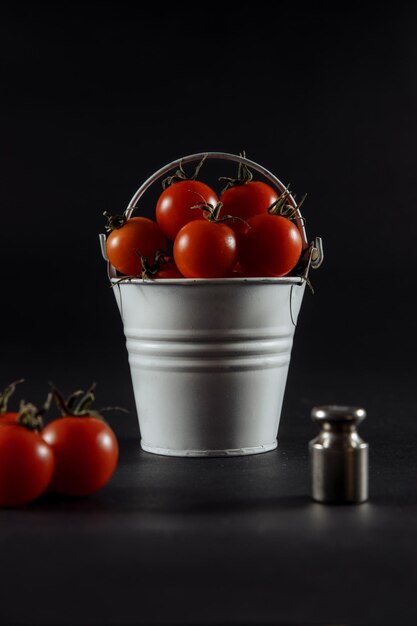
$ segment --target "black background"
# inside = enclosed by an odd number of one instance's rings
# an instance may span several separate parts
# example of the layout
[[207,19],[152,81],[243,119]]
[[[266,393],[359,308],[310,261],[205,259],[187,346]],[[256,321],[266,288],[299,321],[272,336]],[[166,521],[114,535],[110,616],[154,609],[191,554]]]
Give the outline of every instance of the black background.
[[[304,209],[309,237],[322,235],[327,260],[312,277],[316,295],[306,294],[297,329],[290,376],[307,385],[306,378],[328,369],[341,379],[347,375],[385,377],[393,389],[414,366],[412,343],[415,338],[413,305],[416,208],[415,191],[417,11],[412,2],[389,5],[299,3],[179,4],[166,9],[120,2],[80,3],[4,2],[0,9],[0,43],[2,67],[1,126],[2,167],[1,184],[2,238],[0,249],[3,295],[2,385],[21,376],[28,380],[22,393],[40,403],[51,379],[66,392],[96,381],[98,405],[121,404],[132,411],[128,417],[117,415],[110,418],[120,436],[138,433],[121,323],[98,247],[98,233],[103,231],[102,210],[122,211],[140,184],[156,169],[178,157],[210,149],[236,153],[245,148],[248,156],[274,172],[298,194],[309,193]],[[334,398],[327,384],[319,384],[312,402],[364,402],[347,387],[345,396]],[[143,212],[152,215],[153,199]]]
[[[134,192],[150,174],[173,159],[200,151],[245,152],[290,185],[297,195],[309,194],[303,210],[308,237],[323,236],[325,264],[310,276],[316,293],[306,292],[296,333],[280,430],[282,442],[296,441],[297,455],[315,431],[308,415],[313,404],[332,402],[364,405],[369,414],[362,431],[373,447],[381,478],[379,494],[390,477],[381,468],[396,467],[403,441],[415,439],[415,324],[414,301],[415,269],[417,102],[417,6],[413,3],[252,3],[176,3],[164,11],[159,5],[118,2],[3,2],[0,6],[1,112],[1,217],[2,333],[1,386],[21,376],[27,380],[18,395],[41,403],[51,380],[65,392],[97,382],[97,405],[119,404],[130,410],[129,415],[108,416],[119,439],[139,437],[121,321],[98,246],[98,234],[103,231],[102,211],[123,211]],[[153,196],[142,211],[152,216]],[[412,489],[404,498],[415,501]],[[390,447],[392,437],[396,441],[395,454]]]

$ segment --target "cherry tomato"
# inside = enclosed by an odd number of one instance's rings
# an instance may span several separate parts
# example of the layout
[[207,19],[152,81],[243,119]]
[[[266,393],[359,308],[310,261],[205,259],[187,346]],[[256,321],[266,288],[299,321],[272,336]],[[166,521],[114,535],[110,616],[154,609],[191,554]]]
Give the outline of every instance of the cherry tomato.
[[167,254],[158,252],[152,265],[148,263],[144,263],[143,267],[142,276],[143,279],[160,279],[183,278],[183,276],[177,267],[173,258]]
[[266,183],[259,181],[252,181],[242,184],[238,184],[233,186],[228,189],[221,195],[220,200],[223,205],[220,211],[220,217],[230,215],[238,219],[228,222],[230,226],[239,237],[247,231],[247,226],[245,223],[251,218],[259,214],[266,214],[270,206],[278,200],[280,194],[274,189]]
[[235,234],[229,226],[222,222],[209,221],[205,219],[189,222],[179,232],[174,243],[174,259],[181,273],[188,278],[211,278],[228,276],[236,264],[237,258],[237,247]]
[[117,465],[118,457],[118,443],[115,435],[111,428],[102,420],[89,416],[68,416],[54,419],[42,430],[42,437],[52,448],[55,458],[55,469],[50,488],[57,493],[73,496],[84,496],[94,493],[106,484],[111,477]]
[[217,204],[218,200],[217,194],[206,184],[195,180],[183,180],[178,182],[174,182],[164,190],[157,201],[156,210],[156,219],[162,231],[169,240],[174,241],[177,234],[183,226],[191,221],[204,219],[202,212],[197,209],[190,208],[201,202],[203,198],[205,202],[214,206]]
[[266,213],[250,218],[248,222],[250,229],[240,238],[239,261],[244,272],[249,276],[264,276],[268,277],[283,276],[289,273],[297,263],[302,251],[302,240],[300,232],[296,225],[286,217]]
[[183,274],[179,270],[174,260],[172,259],[167,259],[165,263],[161,263],[159,269],[153,278],[158,279],[183,278],[184,278]]
[[108,258],[111,264],[120,272],[127,275],[140,275],[142,270],[141,257],[142,255],[151,263],[155,256],[157,250],[166,250],[166,241],[164,236],[157,223],[150,219],[143,217],[133,217],[126,221],[121,227],[115,228],[110,233],[107,238],[106,245],[106,250]]
[[53,475],[54,467],[54,458],[53,451],[38,433],[18,424],[4,424],[0,429],[0,506],[20,506],[30,503],[46,491]]

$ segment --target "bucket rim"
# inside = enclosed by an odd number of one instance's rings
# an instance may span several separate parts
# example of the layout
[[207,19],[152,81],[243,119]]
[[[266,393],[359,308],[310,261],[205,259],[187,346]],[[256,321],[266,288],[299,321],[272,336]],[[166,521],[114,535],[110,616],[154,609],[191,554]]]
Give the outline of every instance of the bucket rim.
[[145,286],[170,285],[208,285],[253,284],[266,284],[301,285],[307,282],[305,277],[301,276],[286,276],[282,277],[238,277],[216,278],[173,278],[157,279],[136,277],[130,278],[110,277],[111,284],[120,286],[125,285],[141,285]]

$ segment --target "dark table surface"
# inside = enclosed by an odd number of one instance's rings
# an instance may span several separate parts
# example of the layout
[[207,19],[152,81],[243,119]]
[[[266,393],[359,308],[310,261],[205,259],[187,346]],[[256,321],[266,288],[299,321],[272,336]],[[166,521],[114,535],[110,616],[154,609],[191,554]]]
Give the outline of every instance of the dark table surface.
[[[397,394],[386,389],[384,399],[377,400],[379,383],[375,377],[369,403],[372,415],[362,427],[362,435],[370,444],[370,502],[357,506],[324,506],[310,501],[307,443],[315,428],[302,409],[291,424],[285,404],[279,450],[260,455],[227,459],[182,459],[161,457],[142,452],[136,439],[121,440],[121,459],[116,473],[107,486],[90,498],[69,500],[49,496],[21,510],[3,510],[0,515],[0,619],[2,623],[25,623],[252,624],[305,624],[416,623],[417,619],[417,470],[412,393],[400,402]],[[290,379],[288,395],[291,400],[297,381]],[[297,404],[309,404],[307,396]]]

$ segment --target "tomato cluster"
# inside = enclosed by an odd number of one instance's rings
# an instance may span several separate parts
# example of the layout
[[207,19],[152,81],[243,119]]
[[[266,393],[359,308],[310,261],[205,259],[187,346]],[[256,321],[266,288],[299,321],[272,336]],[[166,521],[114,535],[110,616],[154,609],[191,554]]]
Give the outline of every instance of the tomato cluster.
[[[95,492],[106,484],[113,474],[118,462],[118,443],[114,432],[104,421],[99,413],[91,408],[94,397],[94,385],[87,392],[79,391],[73,393],[65,402],[57,389],[53,388],[42,408],[38,409],[33,404],[21,402],[19,412],[8,412],[7,401],[15,389],[16,383],[11,383],[0,396],[0,506],[12,507],[26,505],[48,491],[68,496],[85,496]],[[63,416],[53,420],[44,428],[43,415],[49,408],[53,395]]]
[[[106,248],[108,259],[120,274],[130,277],[137,276],[157,278],[179,278],[277,277],[287,275],[296,267],[302,254],[303,244],[301,234],[294,217],[296,209],[289,192],[281,193],[262,181],[254,180],[251,172],[246,165],[240,164],[237,179],[227,179],[227,185],[219,197],[211,187],[196,178],[204,161],[204,158],[192,176],[187,176],[182,167],[173,175],[163,181],[163,190],[156,203],[155,220],[143,217],[112,216],[106,213],[108,234]],[[172,244],[172,257],[167,251]]]

